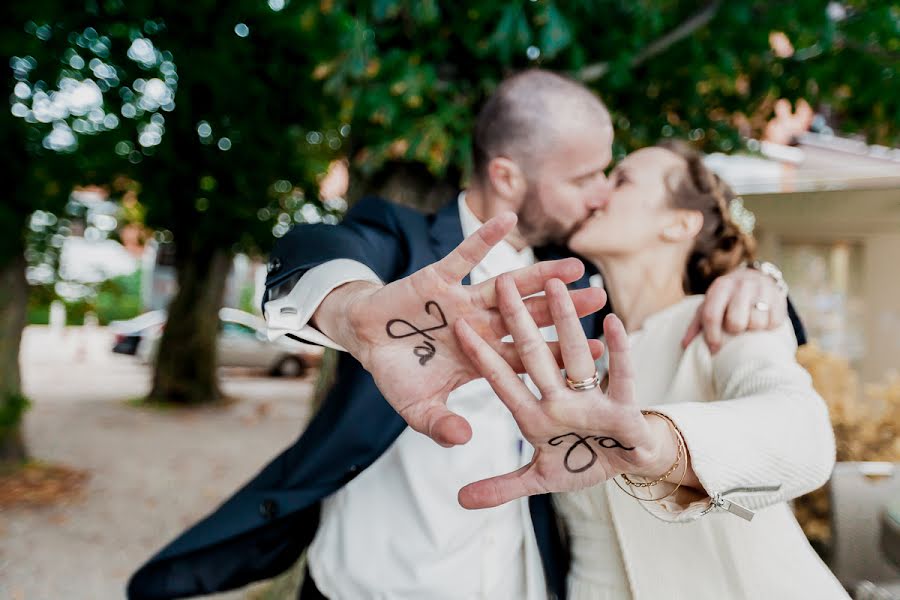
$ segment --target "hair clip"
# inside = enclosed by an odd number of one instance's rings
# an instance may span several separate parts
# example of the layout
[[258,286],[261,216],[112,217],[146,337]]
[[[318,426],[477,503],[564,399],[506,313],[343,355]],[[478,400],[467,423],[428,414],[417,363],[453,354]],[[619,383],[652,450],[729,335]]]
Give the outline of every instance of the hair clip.
[[735,197],[729,203],[729,214],[732,221],[745,235],[752,235],[756,222],[756,217],[754,213],[745,207],[742,197]]

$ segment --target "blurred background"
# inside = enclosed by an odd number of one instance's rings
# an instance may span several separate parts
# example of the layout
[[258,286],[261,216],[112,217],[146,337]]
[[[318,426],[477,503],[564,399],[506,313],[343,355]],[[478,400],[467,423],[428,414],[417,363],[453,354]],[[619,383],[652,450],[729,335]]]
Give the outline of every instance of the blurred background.
[[[314,346],[268,344],[259,310],[267,249],[295,223],[334,223],[364,193],[374,193],[430,211],[465,184],[469,168],[469,132],[478,107],[503,77],[536,65],[568,74],[590,85],[610,107],[616,131],[615,158],[663,138],[685,138],[707,153],[707,161],[743,195],[734,212],[760,241],[761,258],[781,265],[813,342],[799,353],[833,412],[840,462],[830,485],[796,503],[795,509],[812,543],[857,598],[895,598],[900,580],[900,375],[900,5],[886,1],[698,2],[602,0],[449,2],[436,0],[73,1],[35,0],[3,4],[0,34],[8,108],[0,117],[0,153],[6,185],[0,208],[0,598],[122,598],[128,575],[157,548],[212,509],[301,433],[326,382],[330,358]],[[298,570],[221,598],[294,598]]]

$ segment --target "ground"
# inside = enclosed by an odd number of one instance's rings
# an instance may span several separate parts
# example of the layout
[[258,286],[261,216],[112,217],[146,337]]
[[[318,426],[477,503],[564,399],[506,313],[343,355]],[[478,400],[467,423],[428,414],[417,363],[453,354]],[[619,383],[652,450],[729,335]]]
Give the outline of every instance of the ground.
[[[142,408],[127,402],[149,392],[150,371],[132,358],[110,353],[111,335],[102,328],[70,328],[58,333],[41,326],[26,329],[22,350],[24,389],[34,403],[25,418],[25,434],[32,458],[86,472],[87,476],[79,492],[51,506],[17,506],[0,509],[0,598],[15,600],[121,600],[128,576],[159,547],[214,508],[298,436],[309,416],[309,402],[315,375],[294,381],[231,371],[224,374],[224,391],[236,400],[226,406],[185,411]],[[248,590],[209,598],[236,600],[245,598]]]

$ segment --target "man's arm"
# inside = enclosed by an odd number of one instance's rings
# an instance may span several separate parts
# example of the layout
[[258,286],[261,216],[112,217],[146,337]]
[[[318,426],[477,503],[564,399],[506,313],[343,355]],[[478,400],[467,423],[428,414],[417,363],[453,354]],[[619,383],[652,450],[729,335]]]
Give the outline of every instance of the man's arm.
[[[367,265],[348,259],[335,259],[298,274],[282,283],[278,289],[269,289],[269,295],[274,298],[264,303],[264,312],[268,325],[269,340],[285,336],[344,351],[346,342],[341,331],[332,324],[341,322],[341,307],[346,299],[345,295],[348,289],[355,289],[355,285],[383,285],[381,280]],[[319,310],[324,303],[327,308]],[[320,322],[326,323],[324,328]]]
[[[382,281],[391,281],[401,273],[408,259],[405,238],[408,234],[401,223],[402,217],[401,212],[410,210],[395,206],[382,199],[370,197],[362,200],[351,209],[339,225],[297,225],[277,241],[270,255],[263,303],[287,296],[307,272],[332,260],[344,259],[368,267],[363,279],[375,274],[372,278]],[[349,262],[341,269],[348,270]]]

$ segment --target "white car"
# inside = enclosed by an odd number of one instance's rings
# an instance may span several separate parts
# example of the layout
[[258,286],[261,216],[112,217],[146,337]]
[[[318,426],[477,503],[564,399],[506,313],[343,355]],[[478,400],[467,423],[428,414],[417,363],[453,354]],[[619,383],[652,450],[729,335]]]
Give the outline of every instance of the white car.
[[[309,367],[321,363],[322,347],[282,338],[269,342],[266,332],[266,322],[260,317],[234,308],[222,308],[219,312],[219,328],[217,352],[218,366],[231,367],[244,367],[262,369],[272,375],[290,377],[303,376]],[[160,329],[151,334],[138,346],[137,355],[142,361],[149,364],[155,361],[163,328]]]

